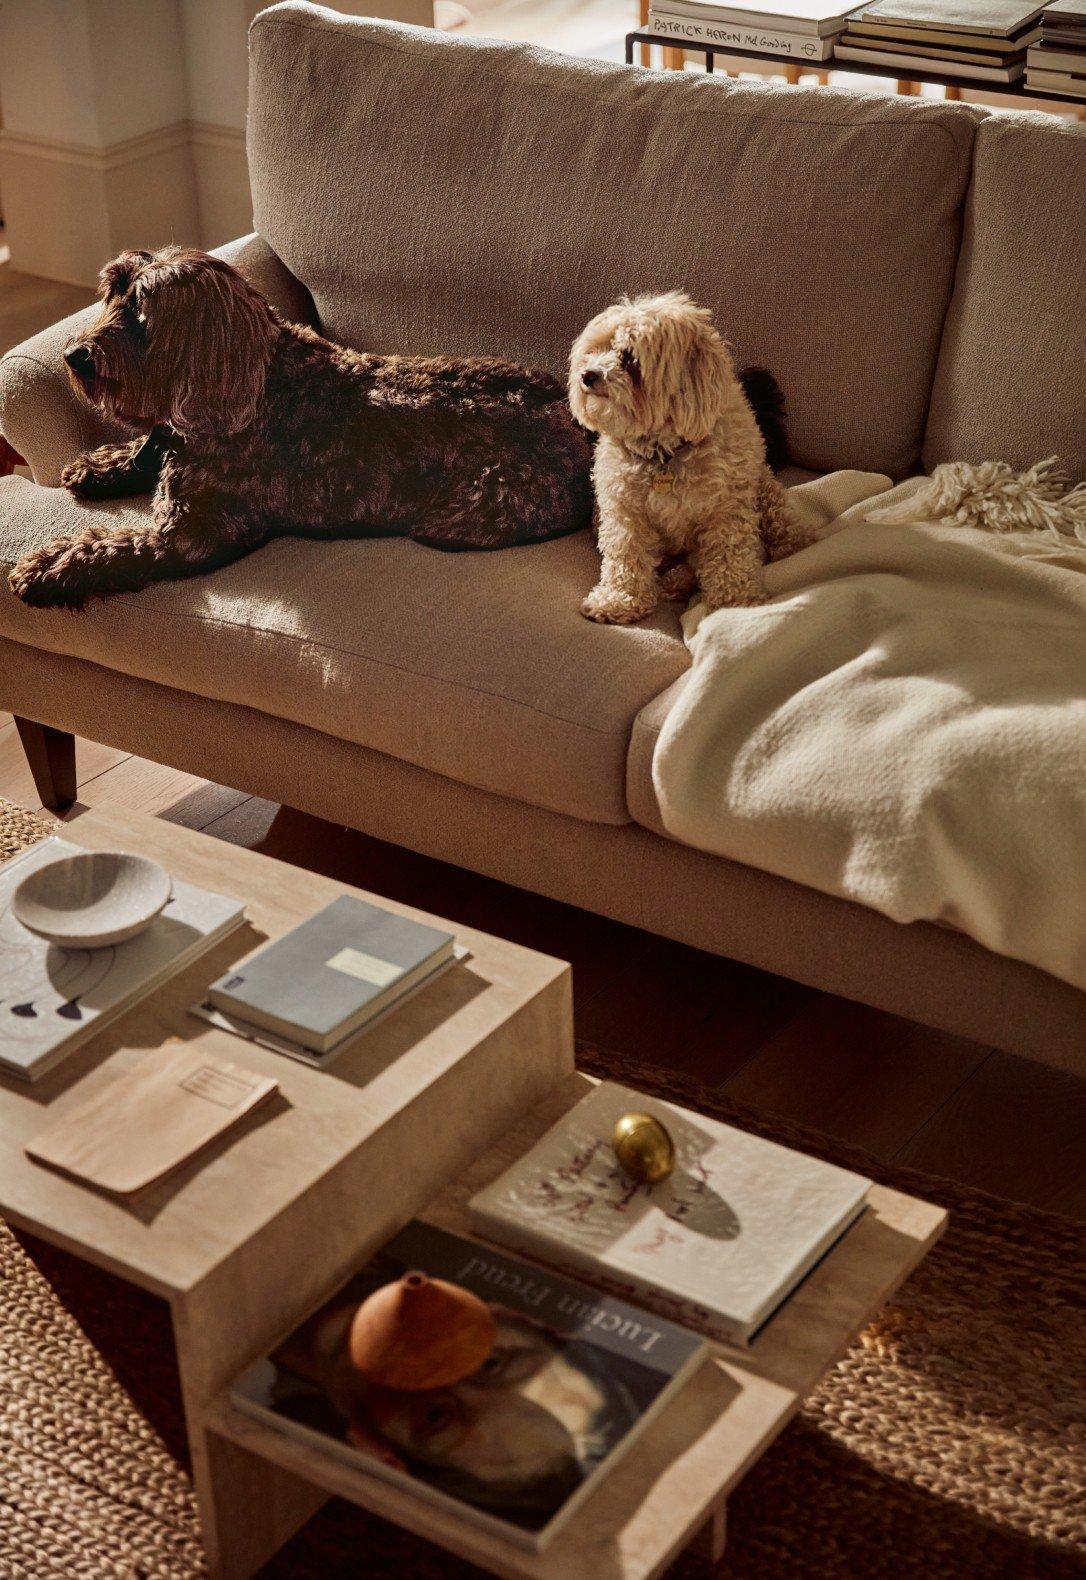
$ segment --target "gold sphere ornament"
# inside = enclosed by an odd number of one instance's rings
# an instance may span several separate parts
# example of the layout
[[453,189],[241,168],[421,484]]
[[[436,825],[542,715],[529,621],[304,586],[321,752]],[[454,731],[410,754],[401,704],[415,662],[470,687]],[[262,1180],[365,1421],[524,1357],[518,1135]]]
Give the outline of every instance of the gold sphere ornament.
[[659,1182],[672,1173],[675,1163],[675,1149],[670,1135],[665,1127],[651,1114],[632,1112],[622,1116],[616,1123],[612,1142],[614,1153],[623,1172],[636,1183],[651,1185]]

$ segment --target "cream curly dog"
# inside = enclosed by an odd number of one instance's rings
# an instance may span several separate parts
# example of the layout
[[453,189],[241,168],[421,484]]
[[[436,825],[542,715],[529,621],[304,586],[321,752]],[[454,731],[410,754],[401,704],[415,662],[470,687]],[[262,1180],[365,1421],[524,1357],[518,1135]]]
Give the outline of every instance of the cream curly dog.
[[572,412],[582,424],[600,435],[593,466],[602,567],[598,584],[580,605],[584,616],[603,623],[630,624],[651,613],[661,597],[686,598],[699,584],[709,607],[752,605],[765,601],[762,565],[801,549],[810,539],[790,518],[785,494],[767,464],[765,441],[726,344],[712,324],[711,313],[678,292],[619,301],[589,322],[571,352],[569,389]]

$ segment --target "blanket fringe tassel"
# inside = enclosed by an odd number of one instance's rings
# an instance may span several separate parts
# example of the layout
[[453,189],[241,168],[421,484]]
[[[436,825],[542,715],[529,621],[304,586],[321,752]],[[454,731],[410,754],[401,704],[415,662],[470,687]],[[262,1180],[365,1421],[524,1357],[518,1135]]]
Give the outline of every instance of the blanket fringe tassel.
[[942,525],[966,527],[997,533],[1030,531],[1043,533],[1062,541],[1073,539],[1086,548],[1086,482],[1069,487],[1067,477],[1059,470],[1056,456],[1052,456],[1017,474],[1006,462],[948,463],[937,466],[929,479],[906,500],[870,511],[867,520],[892,524],[923,520]]

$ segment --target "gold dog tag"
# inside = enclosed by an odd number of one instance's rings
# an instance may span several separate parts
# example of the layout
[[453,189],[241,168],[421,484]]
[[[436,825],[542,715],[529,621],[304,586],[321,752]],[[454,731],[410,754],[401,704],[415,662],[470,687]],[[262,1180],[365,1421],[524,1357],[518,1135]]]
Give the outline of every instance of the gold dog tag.
[[652,490],[658,492],[671,492],[674,487],[674,478],[670,471],[664,470],[654,474],[651,481]]

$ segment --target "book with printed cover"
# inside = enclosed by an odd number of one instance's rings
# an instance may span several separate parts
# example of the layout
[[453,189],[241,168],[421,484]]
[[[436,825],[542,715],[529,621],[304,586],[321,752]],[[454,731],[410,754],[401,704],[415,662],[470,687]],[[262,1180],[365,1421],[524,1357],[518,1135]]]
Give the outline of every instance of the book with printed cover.
[[[719,1338],[745,1344],[864,1209],[870,1181],[852,1172],[623,1086],[605,1082],[584,1098],[530,1150],[468,1204],[472,1226],[478,1233],[566,1270],[587,1274],[606,1288]],[[645,1112],[662,1122],[673,1140],[676,1160],[672,1174],[653,1186],[636,1185],[620,1170],[611,1145],[616,1121],[629,1112]]]
[[[482,1244],[414,1220],[269,1355],[249,1368],[231,1387],[231,1403],[276,1431],[298,1438],[368,1476],[378,1476],[523,1547],[540,1551],[709,1354],[705,1340],[672,1323]],[[371,1385],[351,1364],[348,1337],[354,1314],[367,1296],[411,1271],[450,1282],[483,1299],[494,1317],[494,1346],[474,1372],[448,1387],[414,1390]]]
[[159,916],[141,933],[126,942],[101,949],[62,948],[42,940],[19,923],[11,912],[12,893],[27,874],[56,859],[81,853],[83,847],[54,836],[30,847],[0,866],[0,1070],[21,1079],[35,1081],[128,1008],[179,972],[244,921],[244,903],[174,879],[171,898]]

